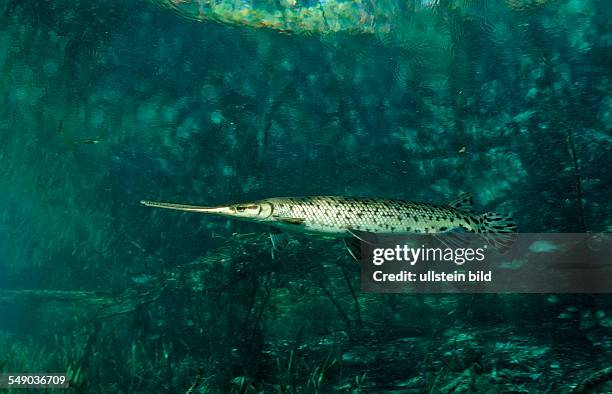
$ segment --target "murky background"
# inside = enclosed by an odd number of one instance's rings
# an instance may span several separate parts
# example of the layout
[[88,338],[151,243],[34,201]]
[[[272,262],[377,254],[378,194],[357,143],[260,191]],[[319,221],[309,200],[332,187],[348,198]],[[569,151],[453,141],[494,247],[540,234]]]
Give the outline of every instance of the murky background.
[[[612,126],[612,8],[604,0],[457,0],[353,3],[348,9],[325,2],[215,2],[222,10],[210,18],[189,9],[170,10],[164,1],[0,1],[0,371],[70,372],[77,392],[183,392],[193,386],[195,392],[297,392],[364,391],[431,392],[568,390],[608,364],[612,307],[606,296],[452,296],[360,295],[359,269],[337,244],[304,237],[279,260],[271,260],[264,226],[148,209],[137,203],[142,199],[215,204],[275,196],[335,194],[394,197],[442,204],[461,192],[472,192],[478,209],[513,213],[522,232],[606,232],[610,230]],[[317,8],[327,11],[325,23],[318,20]]]

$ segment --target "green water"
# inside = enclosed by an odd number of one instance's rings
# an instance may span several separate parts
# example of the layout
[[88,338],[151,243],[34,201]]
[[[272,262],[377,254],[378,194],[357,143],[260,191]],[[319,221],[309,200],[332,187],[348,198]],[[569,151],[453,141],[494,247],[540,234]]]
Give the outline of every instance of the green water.
[[[605,295],[421,295],[360,293],[359,267],[337,242],[298,235],[281,257],[272,260],[266,226],[193,214],[154,210],[138,204],[143,199],[214,205],[280,196],[321,195],[374,196],[444,204],[462,192],[472,192],[479,212],[494,211],[513,214],[520,232],[607,232],[611,229],[612,77],[612,9],[606,0],[457,0],[355,3],[377,17],[380,29],[328,32],[292,24],[292,31],[207,20],[199,21],[150,1],[2,0],[0,10],[0,372],[69,372],[73,392],[134,392],[265,393],[567,392],[611,364],[612,299]],[[591,385],[595,391],[612,390],[602,376]]]

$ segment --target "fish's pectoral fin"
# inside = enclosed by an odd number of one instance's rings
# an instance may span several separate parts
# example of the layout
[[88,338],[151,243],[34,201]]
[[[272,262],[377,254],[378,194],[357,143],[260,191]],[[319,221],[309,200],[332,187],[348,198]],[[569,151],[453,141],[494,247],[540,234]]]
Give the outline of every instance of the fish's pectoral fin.
[[299,225],[303,224],[305,222],[305,218],[288,217],[284,217],[276,216],[273,218],[280,223],[288,224]]
[[473,234],[461,228],[456,228],[449,231],[441,233],[433,233],[434,238],[436,239],[447,247],[456,249],[460,248],[464,248],[468,246],[474,239]]
[[348,238],[343,238],[344,242],[347,249],[350,254],[355,260],[360,261],[362,257],[362,242],[358,239],[354,237],[350,237]]
[[462,193],[456,198],[448,203],[448,207],[449,206],[463,212],[469,213],[473,213],[473,199],[471,193]]
[[273,252],[275,251],[279,251],[286,247],[289,243],[288,235],[279,229],[274,227],[270,227],[270,240],[271,238]]

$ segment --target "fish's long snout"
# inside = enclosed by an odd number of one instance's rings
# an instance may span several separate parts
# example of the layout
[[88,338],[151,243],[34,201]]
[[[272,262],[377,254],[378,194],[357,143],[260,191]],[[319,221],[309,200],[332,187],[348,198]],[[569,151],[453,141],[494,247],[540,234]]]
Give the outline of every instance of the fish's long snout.
[[224,215],[231,215],[235,213],[234,209],[229,206],[208,207],[202,206],[191,205],[162,202],[151,201],[145,200],[141,200],[140,203],[145,206],[159,208],[182,211]]

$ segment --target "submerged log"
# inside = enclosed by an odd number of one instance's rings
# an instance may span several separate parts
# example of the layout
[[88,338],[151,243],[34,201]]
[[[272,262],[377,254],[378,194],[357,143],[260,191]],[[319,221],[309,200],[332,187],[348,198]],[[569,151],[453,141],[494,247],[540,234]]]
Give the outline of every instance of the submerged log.
[[281,253],[276,260],[272,260],[268,236],[264,234],[233,234],[221,247],[191,263],[179,266],[166,273],[118,293],[103,292],[83,290],[28,289],[19,290],[0,289],[0,305],[14,305],[56,303],[70,303],[97,308],[96,315],[103,318],[134,311],[138,306],[156,301],[165,290],[200,294],[205,293],[220,293],[242,280],[263,275],[273,270],[277,264],[286,264],[286,260],[299,261],[299,266],[293,265],[296,271],[306,271],[315,264],[319,265],[321,261],[335,261],[343,252],[341,248],[333,246],[326,251],[313,254],[309,242],[294,245]]
[[93,305],[102,305],[113,302],[116,298],[111,295],[97,292],[85,291],[73,291],[61,290],[41,289],[19,290],[8,290],[0,289],[0,304],[27,304],[31,303],[38,304],[46,302],[75,303],[79,303]]

